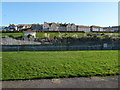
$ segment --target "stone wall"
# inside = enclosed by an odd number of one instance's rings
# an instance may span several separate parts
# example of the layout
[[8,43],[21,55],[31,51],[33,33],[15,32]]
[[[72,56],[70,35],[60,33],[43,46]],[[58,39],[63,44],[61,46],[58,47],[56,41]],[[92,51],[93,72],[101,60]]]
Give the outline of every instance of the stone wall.
[[43,45],[45,46],[41,45],[2,45],[2,51],[70,51],[85,50],[120,50],[120,49],[119,45],[113,45],[109,44],[109,45],[106,46],[108,47],[104,47],[104,45],[58,45],[60,46],[56,45]]

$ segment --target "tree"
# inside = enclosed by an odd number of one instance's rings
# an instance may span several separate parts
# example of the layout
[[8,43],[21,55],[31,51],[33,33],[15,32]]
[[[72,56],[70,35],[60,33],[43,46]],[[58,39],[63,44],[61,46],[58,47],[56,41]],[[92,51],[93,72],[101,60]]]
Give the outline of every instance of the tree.
[[26,36],[30,39],[31,37],[32,39],[32,35],[30,34]]
[[14,36],[12,35],[7,35],[11,38],[14,38]]
[[102,33],[101,36],[104,36],[106,34]]
[[93,35],[89,33],[86,35],[91,37]]
[[44,35],[45,38],[50,38],[50,34],[46,33]]
[[6,30],[2,30],[2,32],[6,32]]

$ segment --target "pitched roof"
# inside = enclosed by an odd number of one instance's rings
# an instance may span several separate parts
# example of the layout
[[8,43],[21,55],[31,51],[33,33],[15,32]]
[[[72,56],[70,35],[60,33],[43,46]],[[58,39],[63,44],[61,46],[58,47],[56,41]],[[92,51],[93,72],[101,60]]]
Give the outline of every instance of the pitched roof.
[[89,28],[89,26],[85,26],[81,25],[77,27],[85,27]]
[[60,26],[60,24],[56,24],[56,26]]
[[19,24],[16,26],[32,26],[32,24]]
[[10,24],[9,26],[16,26],[14,24]]
[[92,25],[91,27],[100,28],[101,28],[103,27],[97,26]]
[[36,32],[32,30],[30,30],[32,29],[28,29],[22,32]]
[[107,28],[102,28],[105,29],[111,29],[113,28],[109,28],[105,27]]

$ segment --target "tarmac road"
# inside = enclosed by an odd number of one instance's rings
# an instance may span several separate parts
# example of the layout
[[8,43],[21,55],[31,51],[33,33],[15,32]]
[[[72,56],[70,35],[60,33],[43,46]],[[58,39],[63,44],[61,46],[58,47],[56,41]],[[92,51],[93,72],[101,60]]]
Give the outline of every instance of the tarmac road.
[[2,81],[2,88],[118,88],[118,78],[120,75],[119,76],[117,75],[115,76],[99,77],[98,76],[90,77],[83,77],[67,78],[51,79],[45,79],[29,80],[23,80],[7,81]]

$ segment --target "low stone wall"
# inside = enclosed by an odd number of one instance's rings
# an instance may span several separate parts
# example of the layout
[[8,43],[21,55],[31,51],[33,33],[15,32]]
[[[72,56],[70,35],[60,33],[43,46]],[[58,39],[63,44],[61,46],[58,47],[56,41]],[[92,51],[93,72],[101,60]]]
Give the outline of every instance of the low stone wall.
[[2,45],[2,51],[69,51],[84,50],[120,50],[120,48],[117,44],[116,46],[114,45],[115,46],[109,45],[106,47],[105,47],[102,45],[43,45],[45,46],[41,45]]

